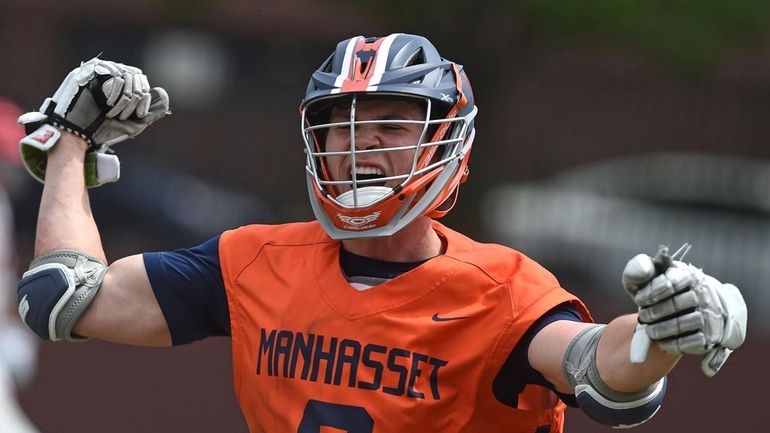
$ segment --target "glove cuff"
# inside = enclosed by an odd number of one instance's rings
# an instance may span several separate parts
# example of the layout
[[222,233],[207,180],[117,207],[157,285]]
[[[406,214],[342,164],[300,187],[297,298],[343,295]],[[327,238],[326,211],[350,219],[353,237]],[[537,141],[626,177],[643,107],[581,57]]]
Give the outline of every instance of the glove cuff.
[[87,152],[85,162],[85,174],[86,184],[88,188],[98,187],[106,183],[116,182],[120,176],[120,163],[118,157],[114,153],[100,152]]
[[[44,183],[47,164],[47,153],[61,137],[61,131],[50,124],[44,123],[20,141],[20,153],[23,164],[27,171],[39,182]],[[118,157],[109,150],[88,150],[85,156],[85,181],[88,188],[96,187],[103,184],[117,181],[120,176],[120,163]],[[23,117],[34,113],[27,113]],[[31,125],[29,121],[25,126]]]
[[[21,159],[26,170],[37,180],[43,183],[44,181],[47,163],[47,153],[55,144],[61,136],[61,131],[55,127],[48,124],[32,121],[23,124],[30,130],[33,123],[39,126],[31,132],[20,141],[19,148]],[[19,118],[20,124],[26,115],[28,121],[35,116],[32,115],[41,113],[28,113]]]

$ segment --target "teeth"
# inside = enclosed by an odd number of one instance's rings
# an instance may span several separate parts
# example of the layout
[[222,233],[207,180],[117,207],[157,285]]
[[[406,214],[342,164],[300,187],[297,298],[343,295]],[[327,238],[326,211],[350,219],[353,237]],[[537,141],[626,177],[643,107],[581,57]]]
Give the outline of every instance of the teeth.
[[356,175],[380,175],[380,176],[385,174],[382,170],[376,167],[366,166],[357,166],[355,170]]

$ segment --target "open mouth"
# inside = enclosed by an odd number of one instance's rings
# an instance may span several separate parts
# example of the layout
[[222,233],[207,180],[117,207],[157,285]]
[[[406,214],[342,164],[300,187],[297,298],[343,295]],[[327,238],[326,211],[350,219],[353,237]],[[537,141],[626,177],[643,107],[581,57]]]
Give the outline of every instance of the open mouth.
[[[366,166],[357,166],[355,171],[356,181],[360,183],[360,187],[371,186],[377,186],[382,187],[386,185],[387,181],[383,180],[377,181],[378,179],[382,179],[385,175],[384,171],[378,167]],[[353,177],[353,173],[351,173],[351,181]]]

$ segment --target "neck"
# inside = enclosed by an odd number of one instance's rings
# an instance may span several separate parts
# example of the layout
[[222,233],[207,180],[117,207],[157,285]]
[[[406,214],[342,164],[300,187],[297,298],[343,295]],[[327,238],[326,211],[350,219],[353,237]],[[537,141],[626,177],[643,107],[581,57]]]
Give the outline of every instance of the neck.
[[439,255],[442,251],[442,241],[431,225],[432,220],[428,217],[420,217],[395,234],[387,237],[342,240],[342,245],[345,250],[358,255],[385,261],[400,262],[411,262],[423,260]]

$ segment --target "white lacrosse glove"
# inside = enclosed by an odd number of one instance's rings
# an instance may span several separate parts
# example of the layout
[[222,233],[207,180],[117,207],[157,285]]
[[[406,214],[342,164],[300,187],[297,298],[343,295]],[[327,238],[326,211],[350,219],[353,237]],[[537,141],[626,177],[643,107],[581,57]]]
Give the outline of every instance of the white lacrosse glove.
[[48,151],[55,145],[61,134],[60,129],[76,134],[86,140],[89,146],[86,156],[86,184],[91,187],[119,180],[119,161],[109,147],[115,144],[136,136],[152,123],[169,113],[169,97],[163,88],[150,88],[147,78],[139,68],[95,58],[83,63],[69,73],[53,96],[45,99],[39,111],[26,113],[19,118],[19,123],[25,126],[28,135],[20,141],[21,156],[25,167],[35,179],[44,182]]
[[639,325],[632,341],[630,357],[632,362],[644,363],[651,340],[657,342],[660,348],[668,353],[705,355],[700,367],[706,376],[713,377],[726,361],[732,351],[740,346],[745,341],[747,322],[747,307],[739,290],[733,284],[723,284],[692,265],[671,259],[663,247],[654,259],[645,254],[640,254],[631,259],[625,267],[622,278],[623,285],[638,306]]

